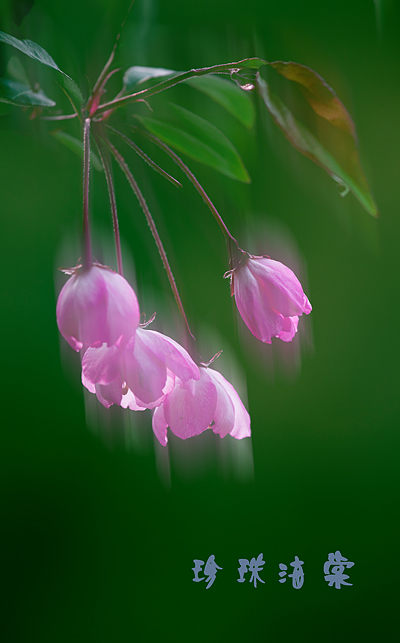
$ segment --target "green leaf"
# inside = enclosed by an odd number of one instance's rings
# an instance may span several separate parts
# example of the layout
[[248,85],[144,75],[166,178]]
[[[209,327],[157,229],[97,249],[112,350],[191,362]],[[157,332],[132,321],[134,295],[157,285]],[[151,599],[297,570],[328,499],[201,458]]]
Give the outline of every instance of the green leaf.
[[[353,153],[347,156],[347,162],[343,163],[330,153],[304,124],[297,120],[280,98],[272,93],[267,82],[258,75],[257,82],[258,90],[269,112],[278,126],[292,145],[311,160],[325,169],[336,182],[344,188],[344,194],[350,189],[367,211],[374,216],[378,215],[377,207],[370,192],[360,164],[357,150],[354,143]],[[345,136],[350,137],[346,131]]]
[[165,76],[176,76],[179,72],[163,68],[159,68],[139,66],[133,66],[127,69],[123,77],[123,84],[126,91],[131,91],[135,85],[143,83],[152,78],[157,78]]
[[[83,159],[83,144],[82,140],[74,137],[61,129],[56,131],[52,132],[53,137]],[[91,149],[90,155],[90,159],[93,166],[97,171],[102,172],[103,168],[102,164],[97,154]]]
[[199,162],[209,166],[227,176],[233,179],[247,183],[251,180],[236,149],[225,135],[211,123],[187,110],[179,106],[168,103],[178,125],[173,125],[150,118],[144,117],[137,117],[149,131],[166,143],[180,152]]
[[[241,122],[245,127],[250,128],[254,125],[255,111],[251,100],[247,94],[241,89],[235,83],[215,75],[206,75],[190,78],[185,81],[185,83],[207,95],[213,100],[224,108]],[[168,76],[173,78],[183,73],[170,70],[171,69],[133,66],[126,71],[123,78],[123,82],[126,92],[132,91],[134,87],[152,79]]]
[[14,81],[2,78],[0,78],[0,102],[8,103],[19,106],[36,106],[53,107],[56,103],[45,95],[45,94],[42,90],[36,91],[31,91],[31,86]]
[[255,118],[255,112],[253,104],[248,94],[231,81],[215,75],[208,75],[190,79],[185,82],[191,86],[207,95],[217,103],[223,107],[241,122],[245,127],[250,128],[253,126]]
[[83,97],[77,84],[64,72],[60,69],[52,58],[42,47],[30,40],[19,40],[10,35],[0,31],[0,41],[10,45],[35,60],[59,72],[60,76],[60,85],[65,91],[77,112],[80,106],[83,102]]

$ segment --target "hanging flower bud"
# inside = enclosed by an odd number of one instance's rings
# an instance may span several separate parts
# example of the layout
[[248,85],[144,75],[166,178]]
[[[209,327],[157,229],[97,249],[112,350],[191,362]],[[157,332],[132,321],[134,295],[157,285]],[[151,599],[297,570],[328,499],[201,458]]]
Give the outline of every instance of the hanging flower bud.
[[270,344],[272,337],[277,337],[286,342],[291,341],[297,331],[298,319],[303,313],[309,314],[312,309],[299,281],[292,271],[283,264],[266,257],[247,255],[234,270],[225,275],[231,277],[231,295],[235,297],[237,307],[242,318],[252,334],[263,342]]
[[93,264],[89,269],[85,270],[80,266],[64,271],[71,276],[62,289],[58,298],[56,311],[58,328],[63,336],[74,350],[86,349],[96,343],[112,345],[120,338],[120,344],[125,346],[134,335],[139,323],[139,308],[135,292],[123,277],[108,267],[98,264]]

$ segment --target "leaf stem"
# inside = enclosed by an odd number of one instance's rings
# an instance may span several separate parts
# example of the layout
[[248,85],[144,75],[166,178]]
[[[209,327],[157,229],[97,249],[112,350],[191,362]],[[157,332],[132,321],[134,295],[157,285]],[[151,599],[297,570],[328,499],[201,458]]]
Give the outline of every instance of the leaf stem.
[[166,152],[183,171],[199,193],[203,200],[210,210],[217,222],[224,236],[228,251],[230,267],[234,267],[237,262],[238,251],[242,252],[237,241],[230,232],[224,221],[208,195],[200,183],[195,176],[178,155],[159,139],[153,135],[135,126],[131,126],[132,130],[141,134]]
[[182,73],[159,83],[152,87],[147,88],[121,98],[117,98],[107,103],[100,105],[95,113],[97,115],[111,108],[117,108],[132,102],[136,102],[138,99],[147,98],[178,84],[190,78],[204,75],[212,73],[238,73],[241,69],[246,69],[250,71],[256,71],[262,65],[268,63],[257,58],[247,59],[237,62],[217,65],[210,67],[195,69]]
[[191,346],[192,358],[195,355],[194,346],[196,340],[190,329],[189,325],[174,277],[164,248],[153,219],[143,195],[126,162],[122,156],[109,140],[105,139],[106,143],[115,159],[124,173],[132,189],[135,194],[144,213],[153,236],[164,267],[177,305],[182,318],[185,324]]
[[83,162],[83,254],[83,267],[85,270],[90,268],[92,264],[92,259],[91,242],[89,220],[89,191],[90,169],[90,133],[91,119],[87,117],[84,122],[83,143],[83,149],[84,153]]
[[118,217],[116,203],[115,190],[112,172],[111,161],[108,148],[105,151],[97,137],[96,138],[97,148],[104,170],[106,178],[110,202],[113,225],[116,252],[118,273],[123,277],[123,268],[120,237]]

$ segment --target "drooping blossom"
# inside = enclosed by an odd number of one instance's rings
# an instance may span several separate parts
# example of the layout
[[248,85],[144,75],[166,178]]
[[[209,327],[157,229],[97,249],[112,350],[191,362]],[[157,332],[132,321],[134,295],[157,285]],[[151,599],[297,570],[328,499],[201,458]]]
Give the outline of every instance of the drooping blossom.
[[312,309],[310,302],[304,293],[301,284],[293,272],[285,265],[268,257],[247,255],[241,261],[237,267],[225,275],[231,277],[231,294],[235,296],[236,305],[242,318],[252,334],[263,342],[270,344],[272,337],[277,337],[286,342],[291,341],[297,331],[298,319],[302,314],[309,314]]
[[70,277],[63,287],[58,297],[56,313],[58,326],[61,333],[74,350],[86,349],[96,343],[105,344],[112,346],[120,338],[120,345],[126,345],[134,335],[139,323],[139,307],[135,292],[124,278],[109,267],[94,263],[89,269],[84,270],[81,266],[65,271]]
[[228,434],[237,439],[251,436],[250,425],[250,417],[234,387],[218,372],[210,368],[200,367],[200,376],[197,381],[193,379],[184,383],[177,377],[173,391],[167,394],[162,404],[155,409],[152,422],[153,430],[161,445],[165,446],[168,440],[167,435],[168,426],[174,434],[182,439],[186,439],[200,434],[210,428],[222,438]]
[[82,382],[89,391],[96,394],[100,402],[108,409],[113,403],[132,410],[152,409],[161,404],[174,387],[176,377],[183,382],[199,379],[200,375],[198,368],[185,349],[172,339],[158,332],[139,327],[134,337],[124,346],[120,338],[111,347],[105,343],[88,348],[82,360]]

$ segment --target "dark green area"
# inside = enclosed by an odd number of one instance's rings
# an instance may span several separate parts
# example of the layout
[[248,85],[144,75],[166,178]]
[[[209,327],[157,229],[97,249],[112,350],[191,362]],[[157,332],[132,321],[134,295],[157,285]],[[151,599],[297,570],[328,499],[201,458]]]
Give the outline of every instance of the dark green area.
[[[27,118],[32,111],[6,105],[8,113],[0,115],[2,411],[1,431],[1,573],[4,640],[8,643],[51,643],[129,641],[395,641],[398,636],[398,604],[400,347],[398,282],[400,274],[399,163],[399,8],[390,0],[323,3],[315,1],[149,2],[137,1],[125,26],[116,63],[123,70],[110,81],[107,99],[117,93],[127,66],[142,65],[182,70],[257,56],[269,60],[293,60],[317,70],[336,91],[356,122],[363,166],[380,211],[380,220],[371,218],[351,194],[342,199],[329,176],[292,148],[254,97],[259,117],[250,131],[208,97],[188,86],[170,89],[166,98],[208,119],[234,143],[253,181],[243,185],[186,158],[243,248],[278,259],[277,222],[297,243],[304,261],[303,283],[314,309],[309,318],[300,320],[303,350],[301,369],[289,367],[297,345],[263,346],[238,327],[224,272],[228,269],[223,238],[205,205],[176,165],[146,140],[136,142],[184,186],[177,190],[119,141],[112,139],[126,157],[162,234],[195,333],[206,338],[213,327],[217,337],[202,344],[205,360],[224,348],[215,368],[228,369],[230,351],[247,380],[255,474],[253,482],[224,474],[221,439],[182,442],[171,440],[171,487],[165,486],[157,471],[150,413],[130,415],[136,423],[132,433],[126,415],[110,409],[108,430],[97,431],[86,419],[78,359],[59,336],[55,320],[56,298],[64,278],[55,268],[76,263],[79,255],[82,180],[80,159],[49,134],[60,125]],[[0,30],[39,43],[80,87],[85,98],[108,57],[129,3],[104,0],[62,3],[38,0],[17,27],[12,21],[11,3],[2,3]],[[180,326],[163,270],[142,213],[118,167],[114,169],[127,275],[132,253],[139,301],[148,317],[157,309],[155,327],[179,339]],[[97,258],[113,264],[112,233],[104,174],[92,174],[92,210]],[[323,564],[336,549],[355,564],[349,572],[352,587],[330,588],[324,580]],[[28,59],[27,76],[68,113],[69,103],[46,69]],[[210,590],[192,581],[193,558],[207,559],[212,553],[222,568]],[[263,585],[237,584],[239,559],[255,557],[264,552]],[[278,581],[279,563],[291,564],[296,554],[304,561],[305,583],[300,591]],[[212,451],[202,472],[192,456],[208,442]],[[0,43],[0,77],[14,50]],[[135,125],[131,112],[158,118],[142,105],[124,111],[127,121]],[[81,136],[78,122],[67,123],[70,136]],[[66,370],[63,357],[76,361]]]

